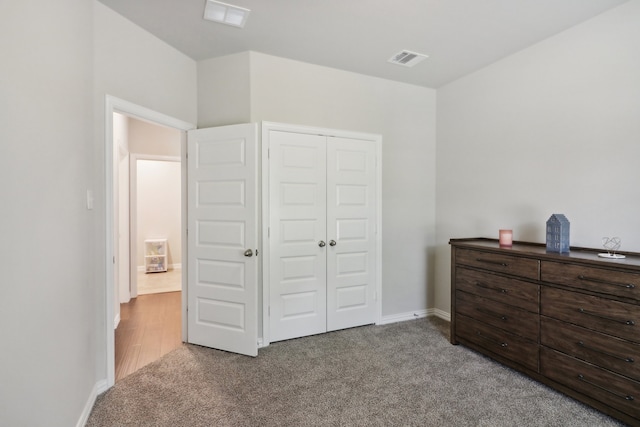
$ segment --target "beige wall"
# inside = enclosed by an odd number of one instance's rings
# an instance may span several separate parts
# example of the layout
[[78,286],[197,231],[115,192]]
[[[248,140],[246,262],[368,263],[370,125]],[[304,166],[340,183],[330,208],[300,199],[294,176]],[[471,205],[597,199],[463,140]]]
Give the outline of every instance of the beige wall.
[[144,240],[167,238],[167,267],[171,267],[177,263],[179,268],[182,262],[181,239],[181,162],[149,160],[137,160],[137,260],[138,270],[145,265],[145,249]]
[[99,291],[94,282],[94,243],[91,237],[96,219],[96,211],[87,210],[87,190],[94,189],[92,133],[92,2],[81,0],[62,0],[54,2],[3,2],[0,8],[0,50],[2,57],[0,85],[0,213],[0,263],[2,267],[0,291],[0,336],[3,342],[0,369],[0,424],[8,426],[76,426],[96,381],[97,322],[94,314]]
[[545,222],[552,213],[565,213],[571,223],[571,244],[576,246],[599,247],[602,236],[620,236],[623,243],[622,250],[640,251],[640,168],[637,163],[640,158],[640,56],[640,2],[634,0],[438,90],[437,209],[438,250],[436,308],[449,311],[449,238],[477,236],[497,237],[498,228],[513,228],[515,240],[545,242]]

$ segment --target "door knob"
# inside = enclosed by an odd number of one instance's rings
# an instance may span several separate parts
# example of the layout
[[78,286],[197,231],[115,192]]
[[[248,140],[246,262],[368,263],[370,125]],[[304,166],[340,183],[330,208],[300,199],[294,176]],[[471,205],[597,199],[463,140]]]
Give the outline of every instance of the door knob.
[[244,256],[249,257],[251,257],[253,255],[253,251],[251,249],[247,249],[244,253]]
[[324,247],[326,246],[325,242],[321,240],[318,245],[320,246],[318,247]]
[[332,246],[336,246],[337,242],[334,240],[330,240],[329,245]]

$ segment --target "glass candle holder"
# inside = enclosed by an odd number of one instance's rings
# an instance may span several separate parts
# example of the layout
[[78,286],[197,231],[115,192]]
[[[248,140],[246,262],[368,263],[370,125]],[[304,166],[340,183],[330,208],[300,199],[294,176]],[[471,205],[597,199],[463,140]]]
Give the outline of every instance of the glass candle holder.
[[502,247],[511,247],[513,243],[513,231],[510,229],[500,229],[499,232],[499,245]]

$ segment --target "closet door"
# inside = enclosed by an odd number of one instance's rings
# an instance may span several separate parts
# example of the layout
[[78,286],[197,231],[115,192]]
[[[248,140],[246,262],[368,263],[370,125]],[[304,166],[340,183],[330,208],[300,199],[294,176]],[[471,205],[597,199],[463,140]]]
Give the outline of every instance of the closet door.
[[327,325],[328,331],[374,323],[376,319],[376,305],[375,301],[376,281],[376,159],[377,146],[369,141],[330,137],[327,141]]
[[269,135],[269,148],[270,170],[269,174],[270,224],[269,236],[270,250],[270,341],[276,341],[325,332],[326,328],[326,239],[326,158],[325,137],[321,136],[277,131],[271,131]]

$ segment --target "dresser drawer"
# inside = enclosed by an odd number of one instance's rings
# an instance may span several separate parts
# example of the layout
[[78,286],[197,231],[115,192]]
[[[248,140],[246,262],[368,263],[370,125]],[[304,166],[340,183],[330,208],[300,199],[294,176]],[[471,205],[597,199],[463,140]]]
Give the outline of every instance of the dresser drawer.
[[635,381],[557,352],[541,346],[540,351],[540,372],[547,377],[565,385],[585,395],[589,396],[636,418],[640,418],[640,382]]
[[521,336],[537,343],[539,335],[539,318],[538,314],[532,313],[513,306],[484,298],[461,291],[456,291],[456,305],[457,313],[479,320],[485,323]]
[[519,336],[494,327],[465,316],[461,315],[457,317],[456,330],[458,337],[473,343],[483,348],[538,372],[538,344]]
[[611,335],[640,343],[640,307],[638,306],[589,295],[542,286],[541,291],[541,314]]
[[506,255],[465,249],[464,249],[457,249],[456,254],[456,263],[514,275],[529,279],[538,280],[539,276],[539,260],[535,259]]
[[542,345],[555,349],[574,357],[578,358],[636,380],[640,380],[640,344],[617,338],[563,322],[542,316],[540,326],[540,341]]
[[537,313],[539,310],[539,285],[534,284],[513,278],[510,278],[486,272],[458,267],[456,270],[456,288],[470,293],[498,301]]
[[541,280],[546,282],[558,284],[605,294],[618,296],[636,299],[640,299],[640,273],[638,273],[587,266],[576,264],[568,264],[560,262],[542,261],[541,266]]

